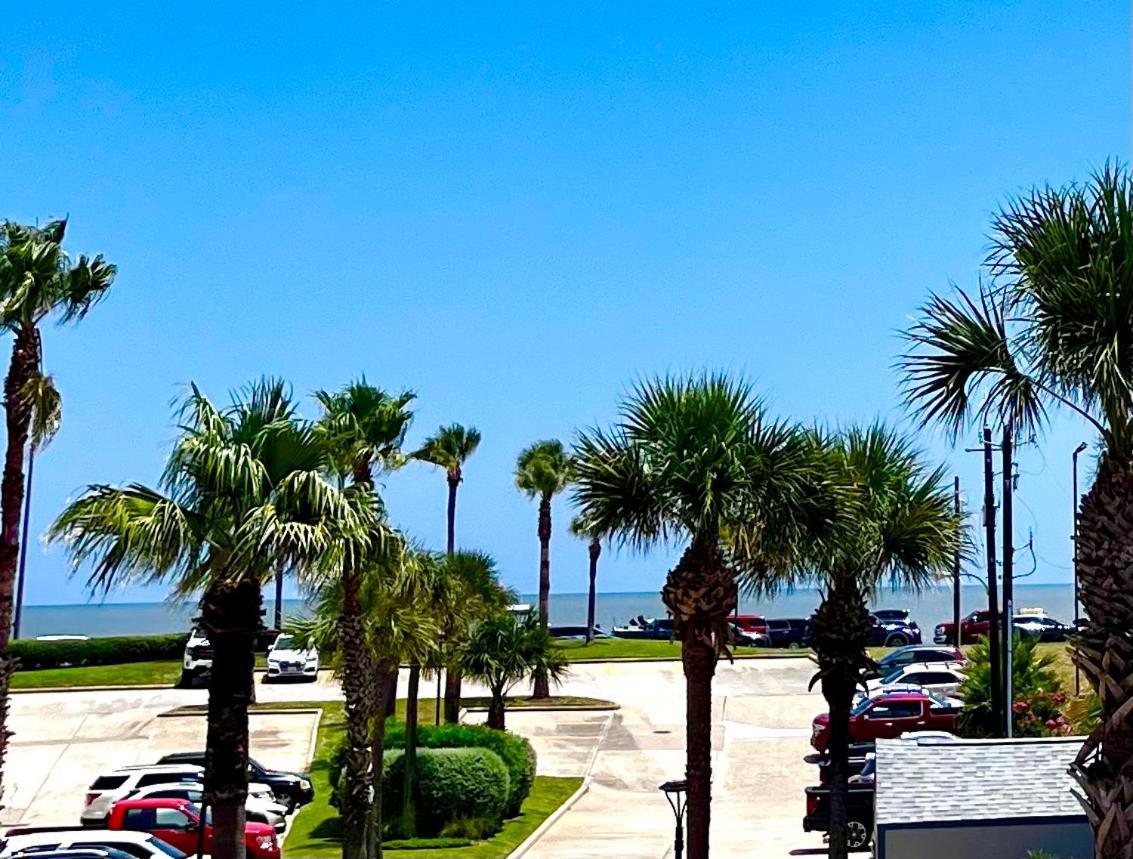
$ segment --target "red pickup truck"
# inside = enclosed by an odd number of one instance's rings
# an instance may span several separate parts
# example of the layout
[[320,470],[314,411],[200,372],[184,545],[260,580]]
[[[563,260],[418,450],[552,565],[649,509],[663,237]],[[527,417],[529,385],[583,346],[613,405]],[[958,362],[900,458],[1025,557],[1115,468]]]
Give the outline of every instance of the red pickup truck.
[[[852,709],[849,724],[850,743],[857,743],[881,739],[894,739],[907,732],[936,730],[954,733],[961,708],[950,704],[946,699],[924,692],[909,691],[903,692],[884,693],[871,698],[864,698]],[[820,752],[826,751],[829,740],[829,714],[820,714],[813,719],[811,745]]]
[[[201,823],[199,806],[187,800],[181,799],[158,798],[154,799],[121,800],[112,807],[107,824],[108,829],[148,832],[189,855],[196,855]],[[279,859],[280,847],[273,828],[266,824],[250,822],[246,824],[245,839],[247,855],[253,859]],[[211,855],[213,846],[213,825],[206,819],[204,833],[204,852]]]
[[[992,613],[986,610],[975,610],[961,620],[960,626],[961,632],[961,643],[966,644],[976,643],[981,637],[987,637],[990,633],[990,621]],[[934,632],[934,642],[938,644],[951,644],[955,642],[955,624],[951,622],[943,622],[936,626]],[[1003,617],[1001,613],[1000,618],[1001,624]]]

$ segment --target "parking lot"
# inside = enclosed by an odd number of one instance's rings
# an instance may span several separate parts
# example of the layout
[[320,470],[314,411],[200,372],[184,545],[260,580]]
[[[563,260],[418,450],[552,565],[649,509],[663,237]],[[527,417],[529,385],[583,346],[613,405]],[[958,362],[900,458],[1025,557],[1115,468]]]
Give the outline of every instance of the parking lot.
[[[683,773],[684,685],[680,662],[575,664],[560,692],[617,701],[622,707],[614,712],[508,712],[508,728],[530,738],[539,753],[541,774],[591,776],[590,789],[526,854],[533,859],[586,856],[657,859],[672,853],[672,815],[657,786]],[[719,665],[715,682],[713,850],[717,857],[751,857],[756,842],[761,859],[822,853],[821,835],[802,833],[803,789],[816,778],[814,768],[805,764],[811,717],[824,708],[820,695],[806,691],[814,665],[805,658],[740,660]],[[9,755],[10,799],[0,821],[44,824],[77,822],[85,791],[95,776],[119,766],[149,762],[166,753],[203,747],[205,728],[204,716],[163,716],[176,706],[205,703],[205,690],[159,690],[28,693],[13,695],[11,724],[15,733]],[[301,713],[251,715],[251,754],[273,768],[304,770],[311,754],[316,716]],[[325,674],[316,684],[256,685],[259,701],[294,701],[337,698],[338,686]]]

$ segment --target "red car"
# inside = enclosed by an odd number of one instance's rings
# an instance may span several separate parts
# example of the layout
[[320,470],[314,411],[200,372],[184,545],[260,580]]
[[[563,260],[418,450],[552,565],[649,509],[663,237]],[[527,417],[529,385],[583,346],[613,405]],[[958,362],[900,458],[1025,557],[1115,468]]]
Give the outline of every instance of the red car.
[[[153,799],[121,800],[112,807],[107,824],[108,829],[148,832],[189,855],[196,855],[201,822],[199,806],[189,800],[161,798]],[[246,854],[253,859],[279,859],[280,847],[273,828],[267,824],[248,822],[245,831]],[[207,819],[204,825],[204,853],[211,854],[213,850],[213,825]]]
[[769,635],[769,627],[764,617],[757,615],[733,615],[732,622],[743,631],[747,633]]
[[[872,698],[864,698],[852,709],[849,724],[849,741],[853,743],[897,738],[903,733],[935,730],[955,733],[961,707],[955,706],[945,699],[930,693],[909,691],[880,694]],[[829,714],[821,714],[813,719],[811,745],[819,752],[825,751],[829,741]]]
[[[990,633],[990,622],[992,613],[986,610],[975,610],[961,620],[961,643],[966,644],[976,643],[981,637],[987,637]],[[934,642],[938,644],[950,644],[955,642],[955,624],[951,622],[943,622],[936,626],[934,632]],[[1002,624],[1003,617],[1001,613],[1000,620]]]

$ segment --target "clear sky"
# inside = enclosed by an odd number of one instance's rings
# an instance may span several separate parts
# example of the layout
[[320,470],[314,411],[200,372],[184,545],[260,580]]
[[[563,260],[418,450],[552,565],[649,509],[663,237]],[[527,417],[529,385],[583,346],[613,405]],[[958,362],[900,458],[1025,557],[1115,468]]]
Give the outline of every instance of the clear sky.
[[[460,490],[459,543],[493,553],[510,583],[530,591],[537,580],[536,508],[512,487],[514,455],[528,442],[610,419],[628,383],[643,375],[718,367],[745,374],[780,414],[808,421],[903,420],[892,365],[901,329],[930,290],[975,283],[996,204],[1033,184],[1082,178],[1108,157],[1128,158],[1130,142],[1130,9],[1126,0],[849,3],[597,4],[233,3],[210,6],[145,2],[38,4],[6,17],[0,50],[0,216],[26,221],[70,214],[69,248],[103,253],[121,269],[111,297],[77,328],[45,331],[46,364],[64,394],[65,428],[36,465],[28,602],[86,601],[82,577],[70,578],[64,556],[38,539],[66,499],[92,481],[155,480],[173,434],[170,403],[192,379],[215,397],[263,373],[284,375],[302,395],[364,373],[375,383],[420,394],[411,443],[450,420],[477,425],[485,438]],[[1017,543],[1035,529],[1040,581],[1070,580],[1070,452],[1086,430],[1068,418],[1020,456]],[[387,482],[387,502],[395,522],[434,546],[443,546],[445,487],[441,473],[413,465]],[[607,591],[659,589],[669,556],[648,557],[604,555],[600,586]],[[566,530],[570,507],[556,504],[552,576],[557,591],[584,590],[587,552]],[[929,455],[952,464],[977,507],[980,458],[925,434]],[[157,599],[164,592],[132,588],[113,599]]]

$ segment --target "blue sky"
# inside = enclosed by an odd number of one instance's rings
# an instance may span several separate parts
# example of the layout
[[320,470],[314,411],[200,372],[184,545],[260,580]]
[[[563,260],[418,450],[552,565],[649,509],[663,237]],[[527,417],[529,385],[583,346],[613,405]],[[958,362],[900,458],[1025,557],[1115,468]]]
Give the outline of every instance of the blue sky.
[[[629,382],[643,375],[721,367],[747,376],[780,414],[808,421],[904,421],[891,364],[901,345],[895,335],[931,290],[975,283],[996,204],[1033,184],[1082,178],[1108,157],[1128,159],[1130,142],[1130,22],[1127,2],[828,3],[640,4],[236,4],[178,8],[149,3],[41,5],[8,18],[0,45],[0,216],[27,221],[70,213],[69,247],[102,252],[121,268],[113,293],[80,327],[45,331],[46,363],[64,393],[64,431],[37,463],[32,532],[40,535],[67,498],[92,481],[155,480],[173,434],[169,404],[191,379],[215,396],[264,373],[283,375],[302,394],[364,373],[375,383],[420,394],[412,442],[450,420],[476,424],[485,437],[460,494],[459,542],[494,553],[510,583],[529,591],[537,579],[536,507],[512,488],[513,457],[527,442],[609,420]],[[1033,528],[1040,561],[1034,581],[1069,581],[1070,453],[1086,430],[1068,418],[1020,455],[1017,543]],[[445,485],[440,473],[415,465],[387,480],[386,497],[395,522],[434,546],[443,545]],[[69,578],[65,556],[36,540],[29,555],[29,603],[86,601],[82,578]],[[604,590],[659,589],[670,556],[661,551],[647,558],[604,555]],[[552,573],[555,591],[585,589],[586,548],[567,534],[568,504],[557,504]],[[926,433],[925,450],[957,471],[977,507],[980,459]],[[161,598],[164,592],[130,587],[112,599]]]

